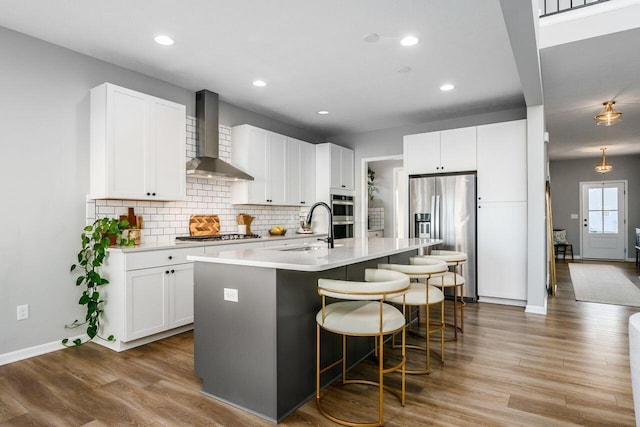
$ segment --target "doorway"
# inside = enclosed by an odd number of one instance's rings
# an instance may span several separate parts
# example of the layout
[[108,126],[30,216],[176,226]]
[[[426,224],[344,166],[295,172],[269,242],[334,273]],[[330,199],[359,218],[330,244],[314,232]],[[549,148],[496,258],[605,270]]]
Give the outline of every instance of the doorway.
[[[362,190],[363,198],[361,208],[362,227],[360,236],[402,237],[403,233],[399,226],[404,228],[403,207],[405,202],[401,188],[404,183],[402,179],[403,174],[398,170],[402,170],[403,162],[403,155],[393,155],[380,157],[363,158],[361,164]],[[369,185],[371,178],[369,170],[373,171],[373,190],[370,190]],[[368,197],[370,194],[374,198]]]
[[582,216],[581,249],[582,258],[589,259],[626,260],[627,248],[627,211],[627,202],[626,181],[601,181],[597,182],[580,182],[580,211]]

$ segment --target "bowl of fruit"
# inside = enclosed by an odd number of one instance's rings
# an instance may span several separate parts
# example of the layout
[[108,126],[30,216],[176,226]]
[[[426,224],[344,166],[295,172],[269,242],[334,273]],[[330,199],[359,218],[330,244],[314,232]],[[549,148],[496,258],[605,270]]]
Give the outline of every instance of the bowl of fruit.
[[282,236],[286,234],[286,229],[281,226],[275,226],[270,229],[269,230],[269,234],[273,236]]

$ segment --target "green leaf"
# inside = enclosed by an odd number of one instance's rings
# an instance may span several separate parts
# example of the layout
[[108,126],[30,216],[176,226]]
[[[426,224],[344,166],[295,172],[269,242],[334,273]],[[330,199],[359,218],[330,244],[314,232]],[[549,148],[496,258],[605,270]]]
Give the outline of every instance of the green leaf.
[[82,341],[78,338],[79,339],[75,339],[73,342],[76,346],[80,346],[82,343]]
[[62,344],[65,345],[67,344],[69,340],[67,339],[69,338],[66,338],[62,340]]
[[115,341],[115,339],[114,335],[109,335],[106,339],[106,340],[111,342]]
[[93,227],[90,225],[86,226],[85,226],[83,230],[86,232],[89,232],[93,230]]
[[76,268],[76,264],[72,264],[70,268],[70,272],[73,272]]
[[76,281],[76,286],[80,286],[83,282],[85,280],[85,276],[79,276]]
[[97,334],[97,328],[94,326],[91,326],[87,327],[87,334],[91,339],[95,337]]
[[88,295],[85,291],[79,300],[79,302],[77,302],[81,305],[84,305],[88,303],[89,301],[90,300]]

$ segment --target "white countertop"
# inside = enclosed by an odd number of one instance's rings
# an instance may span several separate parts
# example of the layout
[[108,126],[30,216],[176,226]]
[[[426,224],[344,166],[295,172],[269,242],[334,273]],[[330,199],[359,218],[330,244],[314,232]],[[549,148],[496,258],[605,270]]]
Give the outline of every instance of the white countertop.
[[[320,242],[309,245],[292,245],[284,247],[277,247],[261,248],[226,251],[200,256],[193,255],[187,256],[188,260],[200,262],[239,265],[301,271],[321,271],[343,266],[424,247],[433,246],[443,242],[442,240],[428,239],[359,238],[337,240],[334,249],[328,249],[325,243]],[[290,249],[304,246],[313,248],[312,250],[296,251]]]
[[307,234],[296,234],[295,232],[284,236],[277,236],[265,235],[260,238],[217,241],[178,241],[158,243],[142,243],[141,245],[126,247],[109,247],[108,251],[121,252],[132,252],[149,251],[169,249],[210,246],[221,246],[231,244],[237,244],[267,242],[271,244],[275,242],[295,239],[314,238],[322,238],[326,237],[326,233]]

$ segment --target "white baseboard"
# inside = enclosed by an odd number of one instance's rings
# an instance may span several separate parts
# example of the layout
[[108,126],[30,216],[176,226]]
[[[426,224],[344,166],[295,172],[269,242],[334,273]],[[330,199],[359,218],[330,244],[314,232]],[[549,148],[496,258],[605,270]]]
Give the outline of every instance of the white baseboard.
[[[61,343],[61,340],[57,340],[52,342],[39,345],[3,354],[0,355],[0,366],[26,359],[37,356],[67,348]],[[70,343],[77,338],[84,340],[88,338],[86,334],[69,338]]]
[[525,312],[528,313],[544,315],[548,314],[547,313],[547,304],[548,298],[544,298],[544,306],[535,306],[527,304],[525,308]]
[[526,301],[522,300],[509,299],[505,298],[488,297],[484,296],[479,296],[479,303],[489,303],[494,304],[507,305],[525,307],[526,305]]

